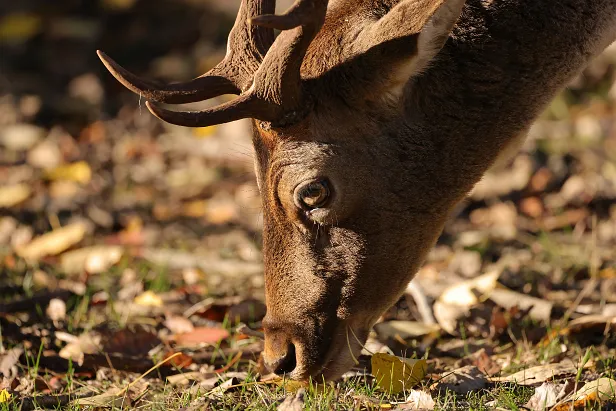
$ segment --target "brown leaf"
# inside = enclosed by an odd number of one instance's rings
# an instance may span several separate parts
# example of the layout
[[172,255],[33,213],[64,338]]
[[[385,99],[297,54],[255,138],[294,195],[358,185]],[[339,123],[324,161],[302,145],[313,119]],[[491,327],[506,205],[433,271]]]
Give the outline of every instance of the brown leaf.
[[469,313],[471,307],[475,306],[480,301],[476,294],[480,294],[483,298],[487,298],[497,286],[497,281],[500,275],[500,271],[492,271],[477,277],[451,286],[446,289],[434,304],[434,316],[441,327],[447,332],[452,335],[457,335],[458,331],[458,321]]
[[129,396],[125,394],[123,389],[112,387],[103,393],[90,397],[78,399],[72,402],[75,405],[81,407],[93,407],[97,409],[103,408],[122,409],[131,405],[131,401]]
[[616,402],[616,380],[609,378],[599,378],[599,379],[586,383],[581,389],[576,392],[571,394],[569,398],[564,401],[553,408],[552,411],[586,410],[590,406],[597,404],[601,404],[609,401]]
[[194,330],[194,326],[192,322],[188,319],[184,317],[176,315],[171,315],[166,318],[163,324],[174,334],[180,334],[192,332]]
[[501,382],[516,383],[522,385],[532,385],[542,383],[555,378],[563,376],[571,376],[577,374],[577,367],[570,361],[564,361],[560,363],[548,364],[531,367],[517,372],[508,376],[491,377],[488,381],[495,382]]
[[285,399],[277,408],[278,411],[304,411],[304,399],[306,392],[304,388],[298,390],[295,394],[288,395]]
[[[47,130],[30,124],[14,124],[9,126],[5,125],[0,130],[0,144],[10,150],[17,151],[30,149],[32,147],[45,136]],[[7,20],[3,19],[0,22],[0,43],[2,40],[2,29],[3,23]]]
[[397,337],[403,339],[417,338],[440,331],[441,327],[436,324],[427,324],[422,322],[408,321],[387,321],[375,325],[374,328],[380,339],[385,340],[389,338],[395,338]]
[[558,400],[558,396],[562,389],[562,384],[557,384],[547,382],[536,388],[534,393],[525,406],[531,410],[536,411],[543,411],[550,408],[556,404]]
[[101,339],[104,352],[113,353],[119,353],[130,356],[147,356],[148,351],[162,343],[156,333],[143,326],[132,327],[106,333],[102,333]]
[[208,395],[208,397],[213,399],[218,398],[222,398],[225,393],[231,389],[235,388],[241,382],[237,377],[232,377],[221,384],[212,390]]
[[82,248],[64,253],[60,259],[60,264],[64,272],[68,274],[75,274],[82,273],[84,270],[92,274],[101,273],[106,271],[120,260],[123,254],[123,248],[119,246],[95,246]]
[[18,362],[20,357],[23,353],[23,350],[20,348],[13,348],[9,350],[0,355],[0,376],[3,376],[7,378],[14,378],[17,374],[17,370],[16,366]]
[[579,342],[586,339],[589,344],[602,342],[605,337],[616,331],[616,316],[594,315],[586,315],[570,321],[567,326],[560,330],[555,330],[549,334],[539,343],[544,346],[548,344],[555,338],[562,336],[566,336],[570,338],[574,338]]
[[398,404],[397,409],[402,410],[431,411],[435,408],[436,404],[431,395],[423,391],[411,389],[410,393],[406,399],[406,403]]
[[194,363],[193,358],[183,353],[178,353],[171,351],[169,351],[162,360],[167,360],[164,365],[170,365],[176,368],[182,369],[187,367]]
[[72,246],[80,242],[83,238],[86,232],[86,226],[82,223],[75,223],[52,231],[36,238],[27,244],[19,247],[16,250],[17,254],[26,259],[37,260],[49,255],[56,255],[66,250]]
[[469,356],[460,361],[460,365],[473,365],[477,367],[481,372],[489,376],[497,374],[501,371],[501,367],[488,353],[485,348],[481,348],[473,353]]
[[14,184],[16,185],[0,186],[0,208],[9,208],[18,205],[23,202],[29,198],[31,194],[31,190],[29,186],[25,184]]
[[510,309],[516,307],[522,310],[529,310],[529,316],[536,321],[549,322],[551,315],[553,303],[549,301],[519,293],[508,289],[499,287],[499,288],[494,289],[490,295],[491,300],[500,306],[506,309]]
[[543,214],[543,204],[541,200],[537,197],[530,197],[523,199],[520,203],[519,207],[522,212],[527,215],[533,218],[540,218]]
[[66,305],[64,301],[60,299],[55,298],[50,300],[49,304],[46,310],[46,313],[50,320],[55,322],[64,320],[66,316]]
[[91,333],[85,333],[77,337],[71,335],[67,333],[60,332],[56,332],[56,337],[62,341],[68,342],[68,344],[60,350],[59,355],[62,358],[71,360],[81,366],[84,360],[84,354],[92,354],[96,353],[101,349],[100,342],[101,339],[99,334],[93,332]]
[[589,211],[586,209],[571,209],[573,210],[568,210],[556,216],[547,217],[542,220],[540,224],[541,228],[546,231],[551,231],[560,229],[572,226],[578,223],[583,220],[589,216]]
[[178,334],[171,337],[178,345],[185,346],[198,346],[202,344],[215,344],[229,337],[230,335],[228,331],[222,328],[204,327],[196,327],[193,331],[186,333]]
[[162,298],[152,291],[148,290],[140,294],[134,298],[134,303],[141,306],[150,307],[162,307],[164,303],[163,302]]
[[461,394],[465,394],[471,391],[482,389],[486,387],[486,377],[476,366],[466,366],[450,372],[446,372],[433,388],[440,393],[451,391]]

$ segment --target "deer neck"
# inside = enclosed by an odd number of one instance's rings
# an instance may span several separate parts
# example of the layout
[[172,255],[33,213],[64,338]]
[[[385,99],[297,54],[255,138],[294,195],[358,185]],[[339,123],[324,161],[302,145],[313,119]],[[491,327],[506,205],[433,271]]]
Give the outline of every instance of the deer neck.
[[466,7],[451,37],[431,67],[422,75],[409,82],[405,96],[405,122],[412,128],[419,128],[439,151],[439,159],[442,172],[458,178],[451,183],[460,187],[462,191],[470,189],[506,147],[523,133],[557,93],[595,56],[611,43],[616,35],[616,0],[565,0],[556,2],[549,0],[468,0]]

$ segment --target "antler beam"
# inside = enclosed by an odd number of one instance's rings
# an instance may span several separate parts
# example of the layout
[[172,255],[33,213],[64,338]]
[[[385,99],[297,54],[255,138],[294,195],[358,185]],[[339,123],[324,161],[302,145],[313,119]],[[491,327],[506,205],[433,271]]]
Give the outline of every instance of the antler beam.
[[[132,91],[148,99],[147,107],[158,118],[174,124],[193,127],[200,127],[227,122],[249,117],[282,125],[297,121],[304,116],[309,109],[309,103],[304,91],[300,73],[301,65],[310,44],[324,23],[328,0],[299,0],[283,15],[274,15],[275,0],[243,0],[234,26],[229,36],[228,52],[224,60],[206,74],[188,82],[168,85],[163,85],[142,79],[124,69],[102,52],[98,52],[100,58],[111,73],[124,85]],[[210,109],[196,112],[170,111],[156,105],[151,101],[175,104],[206,100],[223,94],[240,94],[237,99]],[[274,40],[273,28],[286,30]]]

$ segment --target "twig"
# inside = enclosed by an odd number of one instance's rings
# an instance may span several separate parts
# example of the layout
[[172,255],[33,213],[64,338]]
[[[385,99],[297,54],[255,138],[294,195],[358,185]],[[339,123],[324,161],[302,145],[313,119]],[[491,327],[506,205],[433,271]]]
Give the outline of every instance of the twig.
[[159,368],[163,365],[168,362],[172,359],[181,355],[182,355],[181,351],[176,353],[164,359],[156,364],[144,373],[140,375],[137,379],[126,385],[127,386],[116,395],[118,396],[122,396],[127,392],[129,388],[141,380],[151,372]]
[[260,340],[264,340],[264,333],[256,330],[254,330],[249,327],[245,324],[244,323],[240,323],[236,328],[236,333],[242,334],[260,339]]
[[424,323],[432,325],[437,323],[436,322],[433,315],[432,310],[428,302],[427,298],[420,285],[419,285],[414,278],[407,286],[406,291],[409,295],[411,295],[417,305],[418,310],[421,316]]
[[215,373],[219,373],[220,374],[225,372],[228,370],[239,361],[242,357],[242,351],[239,351],[233,359],[226,365],[221,368],[214,371]]

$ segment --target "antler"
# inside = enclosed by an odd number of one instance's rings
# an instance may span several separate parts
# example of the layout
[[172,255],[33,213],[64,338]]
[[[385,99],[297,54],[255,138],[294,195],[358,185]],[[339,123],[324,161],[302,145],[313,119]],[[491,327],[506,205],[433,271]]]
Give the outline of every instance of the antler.
[[[126,87],[149,100],[146,105],[153,114],[164,121],[182,126],[201,127],[250,117],[282,126],[300,120],[310,108],[300,75],[300,68],[310,43],[323,25],[327,8],[328,0],[299,0],[283,15],[274,15],[275,0],[243,0],[234,26],[229,36],[227,54],[221,63],[202,76],[185,83],[163,85],[142,79],[124,69],[99,50],[98,55],[111,73]],[[223,94],[240,94],[235,100],[210,109],[194,112],[169,111],[156,105],[150,101],[175,104],[206,100]],[[274,40],[273,28],[285,30]]]

